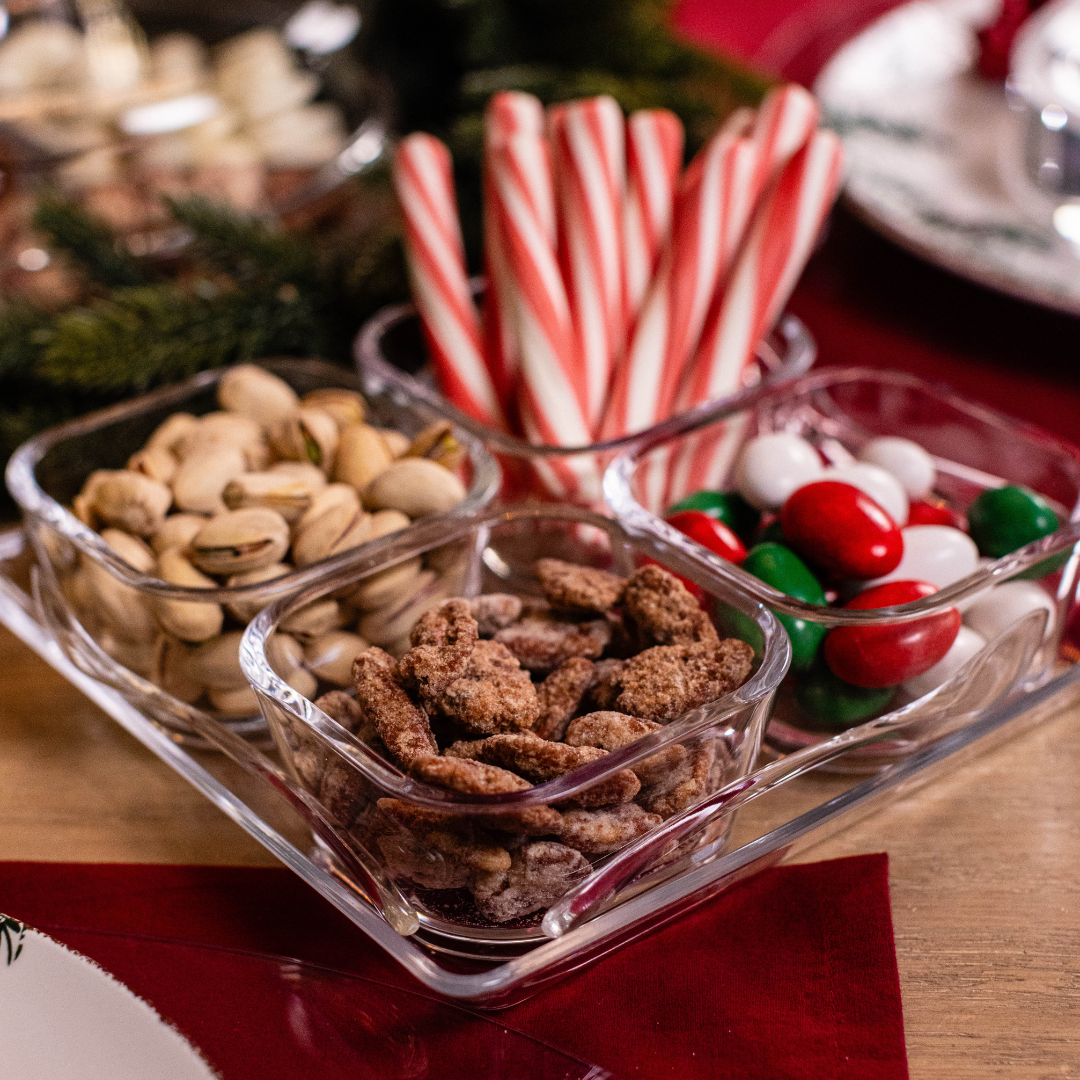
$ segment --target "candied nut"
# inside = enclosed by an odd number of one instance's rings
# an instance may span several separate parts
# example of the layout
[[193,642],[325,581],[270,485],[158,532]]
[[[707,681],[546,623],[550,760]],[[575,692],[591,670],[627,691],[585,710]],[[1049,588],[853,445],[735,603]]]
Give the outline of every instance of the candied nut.
[[222,492],[222,500],[231,511],[254,507],[270,509],[278,513],[288,522],[295,522],[308,510],[317,491],[326,485],[321,473],[317,484],[309,478],[294,476],[281,471],[271,471],[246,473],[229,480]]
[[303,462],[310,462],[326,472],[330,470],[338,445],[340,436],[337,422],[330,414],[320,409],[308,407],[299,409],[270,428],[269,437],[271,448],[280,459]]
[[514,623],[521,615],[522,603],[520,598],[512,594],[488,593],[469,599],[470,613],[477,622],[480,637],[491,638],[497,631]]
[[622,689],[616,701],[616,708],[621,712],[659,722],[669,721],[689,710],[700,706],[733,690],[744,682],[750,670],[753,652],[750,646],[736,639],[726,639],[714,645],[703,643],[652,647],[628,660],[620,675]]
[[478,739],[476,740],[459,740],[448,746],[444,752],[444,757],[453,757],[471,760],[482,760],[484,755],[484,745],[487,739]]
[[438,749],[426,714],[410,700],[406,693],[393,677],[394,659],[379,648],[372,647],[361,652],[354,662],[354,678],[356,683],[357,699],[368,719],[372,722],[393,758],[406,768],[418,757],[438,754]]
[[621,673],[626,662],[624,659],[601,659],[594,664],[593,679],[588,691],[586,699],[594,710],[609,711],[614,709],[616,700],[621,692]]
[[208,520],[202,515],[182,512],[167,516],[157,531],[150,538],[150,544],[154,552],[159,555],[165,550],[172,547],[183,549],[187,547]]
[[263,368],[253,364],[240,364],[232,367],[224,373],[218,384],[217,399],[222,409],[244,416],[264,427],[270,427],[296,412],[299,404],[297,394],[286,382]]
[[[577,718],[570,723],[565,738],[567,745],[599,747],[610,752],[620,749],[661,728],[660,724],[618,712],[600,711]],[[657,783],[682,764],[688,754],[683,744],[673,744],[642,760],[628,766],[644,785]]]
[[356,699],[349,693],[339,690],[332,690],[313,701],[315,705],[344,728],[355,735],[362,741],[369,744],[378,741],[378,736],[373,724],[368,721]]
[[[393,878],[410,882],[424,889],[441,890],[462,888],[471,884],[476,876],[472,869],[456,860],[449,859],[412,833],[403,828],[393,833],[382,833],[376,837],[376,842],[386,862],[388,870]],[[382,804],[394,800],[379,800],[379,805],[382,810]]]
[[172,493],[167,486],[140,473],[126,470],[109,471],[101,470],[92,475],[84,489],[89,499],[91,513],[96,520],[138,536],[148,537],[159,529],[173,500]]
[[191,542],[189,549],[192,562],[206,573],[225,576],[257,569],[279,562],[289,547],[289,532],[287,523],[277,512],[263,508],[249,508],[222,513],[208,521]]
[[[163,629],[184,641],[193,642],[202,642],[220,633],[223,622],[223,612],[220,604],[214,602],[184,601],[156,597],[152,603],[155,614]],[[169,549],[161,553],[158,560],[158,576],[169,584],[193,588],[213,588],[217,584],[193,566],[178,549]]]
[[154,431],[146,443],[144,449],[149,450],[164,450],[176,457],[179,448],[185,438],[198,424],[198,420],[194,415],[187,413],[174,413],[164,420]]
[[415,556],[362,579],[355,589],[344,598],[348,603],[362,611],[372,611],[383,607],[405,592],[418,578],[423,568],[422,556]]
[[305,566],[360,545],[371,538],[371,516],[343,501],[331,506],[318,516],[298,529],[293,545],[293,557],[297,566]]
[[369,800],[361,777],[355,768],[332,753],[326,764],[318,790],[318,798],[334,820],[342,827],[349,828],[354,822]]
[[466,489],[456,475],[440,465],[422,458],[403,458],[388,465],[368,483],[362,492],[364,506],[371,510],[396,509],[413,519],[449,511],[465,497]]
[[247,467],[242,450],[234,446],[209,445],[206,449],[194,452],[182,460],[172,480],[173,496],[177,507],[181,510],[201,514],[212,514],[224,512],[226,508],[221,495],[229,481],[245,472]]
[[178,463],[175,457],[166,449],[149,447],[138,451],[129,458],[125,468],[140,473],[164,485],[169,485],[177,469]]
[[363,423],[357,423],[345,428],[340,434],[332,476],[334,480],[348,484],[361,493],[370,482],[392,462],[393,456],[383,437],[375,428]]
[[333,598],[323,598],[311,602],[285,616],[278,625],[280,629],[306,641],[319,637],[328,632],[340,628],[346,621],[341,605]]
[[647,565],[636,571],[628,581],[625,594],[625,611],[645,639],[644,644],[667,645],[690,644],[700,642],[715,644],[719,639],[714,626],[695,598],[673,574],[656,565]]
[[410,773],[418,779],[445,788],[467,794],[490,795],[525,790],[531,787],[528,781],[510,771],[474,760],[450,757],[430,756],[414,759],[409,768]]
[[453,682],[463,675],[477,639],[476,623],[469,613],[467,601],[454,600],[443,604],[438,609],[425,612],[416,623],[410,634],[411,648],[398,662],[396,674],[402,685],[416,692],[424,702],[434,701]]
[[315,677],[339,686],[352,686],[352,663],[359,652],[368,647],[368,643],[356,634],[341,630],[331,630],[309,641],[304,648],[304,665]]
[[353,424],[364,422],[367,409],[365,399],[357,392],[343,388],[329,387],[310,391],[300,399],[301,406],[320,409],[333,417],[340,431]]
[[[227,580],[226,585],[230,588],[259,584],[275,580],[291,572],[293,568],[285,563],[278,562],[254,570],[232,575]],[[226,608],[240,622],[247,623],[265,607],[281,594],[261,595],[254,597],[237,597],[226,602]]]
[[239,646],[244,631],[230,631],[199,645],[188,655],[187,670],[190,677],[215,690],[230,690],[243,688],[249,685],[239,663]]
[[453,681],[433,702],[442,713],[469,731],[484,734],[496,732],[525,730],[533,726],[538,714],[537,692],[528,674],[506,647],[492,641],[483,640],[475,643],[461,676]]
[[236,719],[258,715],[259,711],[258,699],[253,689],[249,685],[242,688],[224,690],[208,689],[207,694],[211,704],[215,710],[227,718]]
[[466,453],[464,449],[454,436],[452,422],[443,420],[435,422],[427,427],[414,438],[402,455],[397,456],[423,458],[437,463],[454,472],[464,460]]
[[661,824],[662,819],[659,815],[649,812],[632,801],[609,809],[590,810],[584,809],[571,809],[563,812],[563,826],[558,835],[562,842],[578,851],[596,855],[608,853],[616,850]]
[[550,671],[572,657],[598,659],[611,639],[611,628],[607,620],[601,619],[578,623],[565,622],[546,612],[539,612],[534,614],[526,614],[516,623],[500,630],[494,635],[494,640],[507,646],[525,668],[534,672]]
[[548,907],[568,890],[575,878],[587,872],[590,864],[580,853],[565,845],[552,841],[533,841],[513,852],[504,884],[497,888],[477,889],[474,894],[477,907],[484,916],[493,922],[502,923]]
[[710,791],[710,777],[716,754],[715,740],[705,740],[690,750],[688,756],[680,766],[672,770],[659,782],[642,790],[638,802],[645,809],[665,820],[703,798]]
[[535,564],[535,570],[545,597],[554,610],[578,614],[593,612],[602,613],[620,603],[627,584],[626,579],[602,570],[578,565],[552,558],[542,558]]
[[532,730],[542,738],[557,741],[562,740],[568,724],[578,709],[593,676],[593,663],[579,656],[566,661],[553,671],[536,690],[540,714]]

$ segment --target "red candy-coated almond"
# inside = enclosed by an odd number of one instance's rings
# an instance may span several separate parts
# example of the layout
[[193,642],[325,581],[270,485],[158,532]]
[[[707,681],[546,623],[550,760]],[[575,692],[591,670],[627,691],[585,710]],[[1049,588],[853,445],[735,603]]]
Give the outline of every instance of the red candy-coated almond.
[[908,525],[944,525],[964,530],[965,524],[962,516],[943,503],[932,503],[921,501],[910,502]]
[[784,539],[812,563],[845,577],[867,579],[886,575],[899,564],[903,551],[902,535],[895,522],[881,506],[857,487],[837,481],[818,481],[801,487],[788,498],[780,514]]
[[700,511],[682,511],[666,518],[667,522],[708,550],[727,560],[740,565],[746,557],[747,552],[742,542],[725,523]]
[[[954,607],[923,618],[904,623],[878,626],[844,626],[833,629],[826,637],[823,648],[826,661],[833,673],[846,682],[865,688],[879,688],[897,685],[925,672],[945,656],[957,636],[961,623],[961,613]],[[935,585],[917,581],[895,581],[865,591],[845,605],[845,609],[871,609],[901,605],[937,592]]]

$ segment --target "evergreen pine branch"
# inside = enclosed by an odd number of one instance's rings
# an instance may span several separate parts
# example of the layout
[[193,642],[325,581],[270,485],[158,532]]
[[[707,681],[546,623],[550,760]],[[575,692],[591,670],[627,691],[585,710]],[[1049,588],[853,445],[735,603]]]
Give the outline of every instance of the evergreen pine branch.
[[12,379],[21,378],[29,373],[37,362],[49,339],[52,320],[50,315],[25,301],[11,301],[0,310],[0,387]]
[[106,288],[130,287],[148,284],[153,278],[135,258],[121,249],[109,227],[72,202],[54,193],[46,193],[39,198],[33,218],[34,228],[45,235],[51,248],[66,254],[83,270],[92,281]]

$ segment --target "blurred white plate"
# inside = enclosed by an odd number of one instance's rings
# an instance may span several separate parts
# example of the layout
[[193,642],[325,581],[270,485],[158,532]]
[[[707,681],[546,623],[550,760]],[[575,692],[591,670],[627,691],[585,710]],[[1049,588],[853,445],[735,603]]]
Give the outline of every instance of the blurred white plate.
[[850,205],[874,227],[915,254],[986,286],[1041,305],[1080,315],[1080,262],[1075,248],[1056,233],[1051,222],[1052,203],[1026,185],[1020,165],[1019,117],[1007,107],[1003,85],[985,81],[972,71],[977,54],[976,29],[992,21],[1001,0],[917,0],[890,11],[845,45],[824,68],[815,85],[830,125],[843,136],[849,166],[845,192]]
[[214,1080],[215,1075],[192,1046],[147,1004],[93,962],[13,919],[0,914],[0,1016],[3,1020],[3,1044],[0,1050],[0,1076],[22,1080]]

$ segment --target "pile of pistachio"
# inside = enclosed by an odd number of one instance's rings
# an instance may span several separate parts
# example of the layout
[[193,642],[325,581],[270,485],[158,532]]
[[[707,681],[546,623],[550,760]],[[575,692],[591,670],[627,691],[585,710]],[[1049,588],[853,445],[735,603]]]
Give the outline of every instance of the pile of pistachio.
[[[451,509],[467,494],[455,471],[464,456],[447,423],[436,423],[413,438],[365,423],[365,399],[351,390],[329,388],[299,397],[287,383],[257,365],[232,367],[220,380],[217,395],[221,410],[201,416],[177,412],[166,419],[123,469],[92,472],[73,502],[73,512],[136,571],[178,586],[214,588],[264,583],[409,525],[412,520]],[[184,702],[205,704],[227,719],[257,714],[257,701],[239,666],[238,649],[244,626],[269,600],[238,596],[225,604],[160,598],[123,583],[85,554],[62,584],[66,595],[90,633],[113,658]],[[320,600],[291,615],[271,641],[270,660],[280,676],[302,694],[314,697],[320,681],[336,686],[351,685],[351,660],[370,643],[401,653],[408,648],[407,632],[421,609],[446,594],[440,577],[459,552],[434,552],[395,565],[366,579],[341,598]]]

